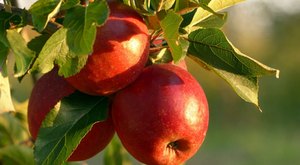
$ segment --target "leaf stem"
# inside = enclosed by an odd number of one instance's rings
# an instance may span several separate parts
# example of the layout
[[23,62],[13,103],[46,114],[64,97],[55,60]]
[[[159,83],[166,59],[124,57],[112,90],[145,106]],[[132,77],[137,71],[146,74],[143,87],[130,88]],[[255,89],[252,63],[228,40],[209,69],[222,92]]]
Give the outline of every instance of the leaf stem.
[[160,28],[160,30],[153,31],[150,36],[150,40],[151,38],[150,43],[153,43],[155,39],[156,40],[163,32]]
[[159,47],[154,47],[150,48],[150,53],[153,53],[161,50],[165,48],[169,48],[169,46],[157,46]]

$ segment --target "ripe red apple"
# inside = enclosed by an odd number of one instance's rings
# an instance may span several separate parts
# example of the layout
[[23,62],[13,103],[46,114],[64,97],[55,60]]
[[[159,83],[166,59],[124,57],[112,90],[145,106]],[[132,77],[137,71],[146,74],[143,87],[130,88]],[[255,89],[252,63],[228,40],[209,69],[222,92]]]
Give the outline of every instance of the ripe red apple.
[[205,138],[208,127],[209,114],[208,105],[205,94],[198,82],[185,70],[172,64],[157,64],[145,68],[136,81],[124,89],[118,92],[113,100],[112,109],[112,115],[115,129],[122,143],[131,155],[143,163],[151,165],[178,165],[184,162],[196,153]]
[[98,28],[95,42],[93,48],[93,52],[89,57],[87,62],[83,69],[77,74],[68,78],[67,81],[73,86],[80,91],[92,95],[107,95],[117,91],[134,81],[141,72],[147,61],[149,50],[149,39],[148,30],[141,16],[134,10],[118,2],[109,2],[110,14],[108,19],[104,26]]
[[[63,78],[58,76],[56,68],[42,76],[36,83],[33,89],[29,100],[28,111],[28,120],[29,130],[33,138],[36,139],[40,127],[42,122],[48,113],[62,98],[71,94],[76,90],[68,84]],[[75,161],[84,160],[89,158],[93,156],[105,148],[112,138],[114,134],[113,122],[110,116],[108,119],[102,122],[99,122],[94,125],[91,130],[84,138],[76,149],[73,153],[69,158],[68,161]]]

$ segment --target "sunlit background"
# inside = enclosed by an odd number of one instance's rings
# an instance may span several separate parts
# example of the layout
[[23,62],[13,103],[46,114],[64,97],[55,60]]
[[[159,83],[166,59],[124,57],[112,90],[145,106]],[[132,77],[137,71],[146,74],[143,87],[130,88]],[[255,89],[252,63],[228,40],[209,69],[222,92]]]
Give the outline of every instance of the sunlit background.
[[300,123],[300,72],[299,68],[300,62],[300,0],[249,0],[227,10],[229,13],[228,21],[225,26],[224,30],[230,40],[244,53],[272,67],[280,69],[280,78],[269,77],[265,77],[260,80],[260,103],[263,113],[260,112],[252,105],[242,101],[225,82],[218,81],[221,79],[207,71],[197,72],[193,72],[206,91],[210,105],[210,126],[206,140],[202,148],[192,160],[187,163],[192,165],[196,164],[217,165],[293,165],[300,164],[300,131],[299,127]]
[[[212,73],[196,66],[196,65],[188,59],[188,66],[193,75],[197,78],[206,92],[210,107],[210,125],[206,140],[198,153],[190,160],[185,164],[190,165],[293,165],[300,164],[300,87],[300,27],[300,0],[249,0],[226,10],[229,14],[228,21],[223,29],[232,43],[244,53],[270,66],[280,70],[280,78],[271,77],[265,77],[260,79],[260,95],[259,93],[260,104],[263,111],[262,113],[253,105],[245,102],[236,95],[227,83]],[[14,81],[13,90],[13,95],[17,101],[23,102],[32,88],[26,88]],[[101,155],[88,161],[89,164],[101,164]],[[19,6],[24,7],[35,0],[19,0]]]

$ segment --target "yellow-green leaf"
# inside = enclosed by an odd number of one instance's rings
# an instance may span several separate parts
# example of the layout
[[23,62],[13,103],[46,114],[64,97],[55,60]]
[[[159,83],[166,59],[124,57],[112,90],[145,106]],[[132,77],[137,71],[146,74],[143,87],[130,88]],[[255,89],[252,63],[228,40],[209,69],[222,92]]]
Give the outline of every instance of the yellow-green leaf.
[[[211,0],[208,5],[208,7],[212,9],[213,11],[217,12],[224,9],[234,5],[240,2],[245,1],[243,0]],[[203,9],[204,8],[199,7],[196,12],[192,20],[190,25],[189,25],[187,29],[192,27],[211,15],[212,15],[212,13],[208,11]]]

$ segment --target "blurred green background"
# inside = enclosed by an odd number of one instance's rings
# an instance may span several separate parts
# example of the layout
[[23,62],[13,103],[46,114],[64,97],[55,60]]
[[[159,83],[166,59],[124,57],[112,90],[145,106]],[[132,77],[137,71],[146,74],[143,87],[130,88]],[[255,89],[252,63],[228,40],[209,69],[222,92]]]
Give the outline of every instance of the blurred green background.
[[[297,69],[300,65],[300,0],[249,0],[228,9],[229,15],[228,21],[223,29],[232,43],[244,53],[270,66],[280,70],[280,78],[268,77],[264,77],[260,79],[260,104],[263,111],[261,112],[253,105],[245,102],[235,94],[228,84],[213,73],[199,67],[191,61],[187,59],[189,69],[193,75],[197,78],[206,92],[210,107],[210,124],[206,139],[203,145],[197,154],[185,164],[190,165],[204,164],[209,165],[294,165],[300,164],[300,94],[300,69]],[[31,89],[31,78],[25,78],[26,82],[20,84],[14,79],[11,79],[14,99],[20,102],[25,101],[29,94]],[[89,164],[102,164],[100,155],[86,162]],[[20,1],[20,5],[27,1]],[[24,83],[28,86],[24,89]]]
[[299,127],[300,123],[300,44],[300,1],[296,0],[287,0],[283,1],[277,0],[249,0],[229,9],[228,21],[225,26],[224,30],[230,40],[244,53],[274,68],[280,69],[280,78],[268,77],[264,77],[260,79],[260,104],[263,112],[260,112],[252,105],[242,101],[225,82],[215,75],[207,71],[191,68],[193,73],[198,79],[205,90],[210,104],[210,127],[205,141],[202,147],[195,157],[186,164],[191,165],[197,164],[218,165],[295,165],[300,164],[300,131]]

